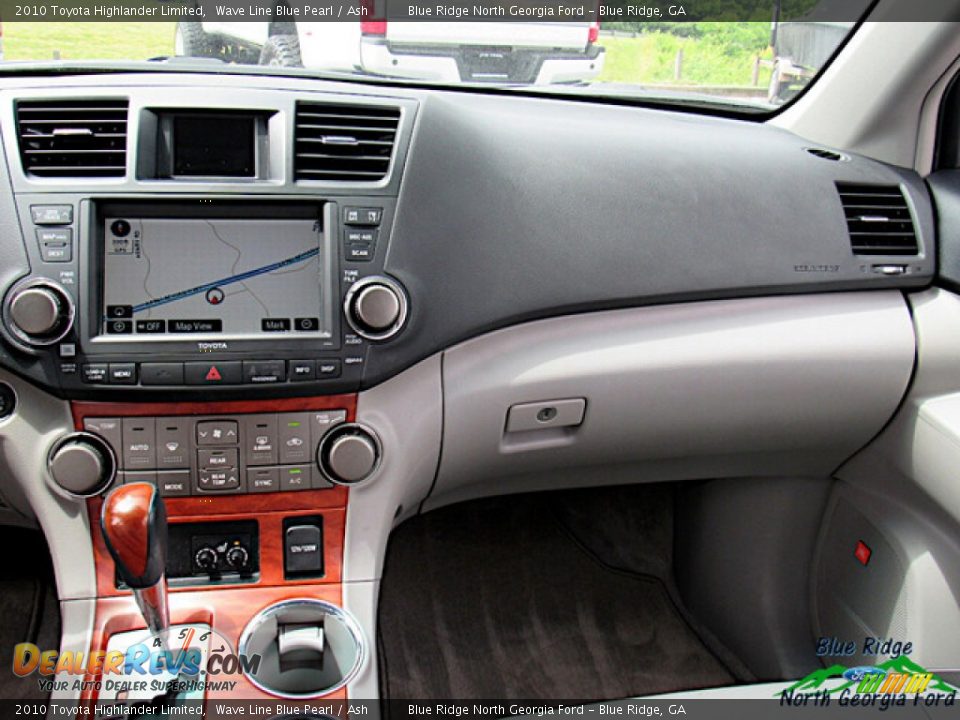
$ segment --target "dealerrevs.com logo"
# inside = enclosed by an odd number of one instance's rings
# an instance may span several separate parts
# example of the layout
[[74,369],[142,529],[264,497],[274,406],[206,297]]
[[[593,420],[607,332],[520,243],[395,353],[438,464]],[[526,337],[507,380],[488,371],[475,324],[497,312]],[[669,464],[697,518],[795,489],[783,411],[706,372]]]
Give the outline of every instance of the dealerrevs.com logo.
[[[171,681],[183,684],[183,691],[211,689],[211,677],[222,681],[216,686],[229,690],[235,682],[224,679],[245,672],[256,673],[261,661],[261,655],[236,654],[222,637],[205,626],[180,626],[166,648],[157,637],[147,636],[123,648],[111,648],[87,652],[44,650],[31,643],[20,643],[14,647],[13,671],[19,678],[37,674],[45,690],[146,691],[158,688],[168,689]],[[62,676],[75,676],[74,680],[64,680]]]

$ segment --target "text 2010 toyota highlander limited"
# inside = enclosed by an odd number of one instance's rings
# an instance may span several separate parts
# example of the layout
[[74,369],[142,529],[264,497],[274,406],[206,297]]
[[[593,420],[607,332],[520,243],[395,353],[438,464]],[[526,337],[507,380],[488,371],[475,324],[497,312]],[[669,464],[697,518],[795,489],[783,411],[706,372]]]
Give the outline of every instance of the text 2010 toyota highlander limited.
[[[944,706],[952,700],[960,662],[960,106],[960,32],[930,9],[922,22],[885,22],[903,5],[883,0],[837,44],[832,61],[786,106],[767,105],[763,79],[738,89],[634,87],[613,78],[576,89],[448,86],[211,60],[26,62],[0,68],[0,488],[7,555],[0,594],[0,704],[16,699],[29,708],[123,707],[173,717],[175,707],[205,707],[208,718],[261,702],[277,717],[295,707],[405,715],[436,713],[431,703],[483,699],[463,712],[508,715],[566,700],[581,714],[586,703],[644,697],[630,712],[677,709],[681,701],[759,698],[730,716],[763,715],[827,697]],[[622,49],[684,39],[689,64],[699,39],[643,28],[603,36],[609,69]],[[22,57],[46,24],[24,30],[7,23],[7,57]],[[174,28],[145,22],[148,31],[172,47]]]

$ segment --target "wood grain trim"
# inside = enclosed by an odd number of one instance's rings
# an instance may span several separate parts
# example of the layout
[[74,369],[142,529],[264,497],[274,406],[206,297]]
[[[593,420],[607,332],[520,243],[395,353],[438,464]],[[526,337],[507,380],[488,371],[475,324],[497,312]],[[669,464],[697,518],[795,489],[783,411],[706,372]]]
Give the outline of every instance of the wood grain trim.
[[[346,513],[346,507],[314,508],[288,509],[272,512],[250,513],[230,516],[230,520],[247,519],[255,520],[259,523],[260,543],[260,575],[257,582],[232,585],[169,587],[170,594],[185,594],[208,593],[215,595],[226,588],[249,588],[254,589],[281,586],[333,585],[341,583]],[[283,532],[282,525],[284,518],[319,514],[323,520],[324,577],[301,580],[288,580],[284,579]],[[131,596],[129,591],[116,589],[115,583],[115,565],[97,525],[92,533],[97,581],[97,597],[104,598]],[[169,523],[215,521],[225,519],[220,514],[212,513],[208,515],[183,515],[169,518]],[[88,508],[92,524],[99,515],[92,502]],[[288,493],[306,495],[311,493]]]
[[[122,566],[126,566],[131,574],[138,577],[146,574],[149,546],[149,533],[148,520],[157,490],[155,486],[144,483],[116,487],[102,507],[102,529],[109,537],[115,553]],[[92,517],[91,524],[95,534],[101,523],[94,524]]]
[[[300,586],[267,588],[221,589],[214,593],[199,591],[182,592],[169,596],[171,624],[207,623],[236,650],[244,628],[255,614],[270,605],[287,599],[306,598],[321,599],[341,607],[342,603],[341,586],[337,584],[325,585],[308,584]],[[131,596],[98,600],[96,610],[90,651],[105,651],[110,636],[116,633],[145,628],[145,624]],[[273,697],[255,687],[241,674],[216,678],[237,682],[233,690],[208,691],[206,701],[208,711],[210,701],[233,699],[267,700]],[[81,702],[88,706],[96,701],[96,692],[89,682]],[[343,700],[347,697],[345,688],[323,697],[327,700]],[[300,705],[297,701],[284,701],[284,705],[292,707]],[[102,678],[88,675],[86,679],[91,682]]]
[[335,409],[346,409],[348,421],[354,421],[356,410],[356,394],[341,395],[231,401],[122,403],[112,402],[72,402],[71,407],[75,428],[82,431],[84,417],[123,417],[232,414],[247,414],[277,412],[292,412]]

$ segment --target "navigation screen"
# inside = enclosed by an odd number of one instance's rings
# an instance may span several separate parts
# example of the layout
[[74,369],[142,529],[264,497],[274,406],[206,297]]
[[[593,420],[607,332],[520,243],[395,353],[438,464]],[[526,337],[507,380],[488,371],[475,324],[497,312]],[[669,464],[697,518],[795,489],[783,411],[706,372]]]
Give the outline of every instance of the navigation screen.
[[106,335],[207,335],[231,337],[271,334],[305,337],[330,337],[330,328],[323,322],[321,250],[324,236],[319,219],[222,219],[106,217],[104,221],[104,254],[103,325]]

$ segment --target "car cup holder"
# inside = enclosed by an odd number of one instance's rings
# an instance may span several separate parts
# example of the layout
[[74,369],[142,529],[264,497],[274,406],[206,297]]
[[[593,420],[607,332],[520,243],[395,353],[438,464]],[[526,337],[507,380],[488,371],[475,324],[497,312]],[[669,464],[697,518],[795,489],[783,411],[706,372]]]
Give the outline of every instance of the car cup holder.
[[365,658],[365,644],[362,631],[356,620],[342,608],[320,600],[304,598],[283,601],[267,607],[254,616],[242,633],[239,644],[239,654],[249,656],[260,654],[260,661],[255,671],[243,670],[246,677],[258,688],[269,694],[286,699],[310,699],[330,693],[343,687],[356,676]]

